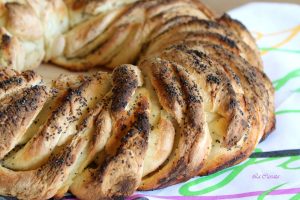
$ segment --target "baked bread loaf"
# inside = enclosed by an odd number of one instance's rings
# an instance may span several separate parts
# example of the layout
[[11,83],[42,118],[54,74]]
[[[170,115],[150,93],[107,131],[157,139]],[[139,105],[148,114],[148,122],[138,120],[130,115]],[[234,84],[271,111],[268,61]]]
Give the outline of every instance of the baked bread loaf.
[[[261,59],[254,40],[248,31],[242,24],[226,15],[218,18],[198,0],[107,0],[103,1],[75,0],[25,0],[21,1],[2,1],[1,18],[2,27],[1,62],[3,69],[0,73],[0,161],[0,195],[14,196],[20,199],[30,199],[39,200],[54,197],[61,198],[68,190],[81,200],[102,199],[117,199],[131,195],[137,190],[152,190],[169,186],[189,179],[198,175],[206,175],[236,164],[246,159],[251,153],[259,142],[269,134],[275,126],[274,107],[274,92],[271,82],[264,73]],[[18,72],[10,68],[21,70],[37,66],[43,60],[52,62],[72,70],[86,70],[96,66],[105,66],[113,69],[112,73],[100,72],[90,75],[61,76],[50,85],[43,83],[42,78],[32,71]],[[32,31],[36,27],[40,28],[38,32]]]

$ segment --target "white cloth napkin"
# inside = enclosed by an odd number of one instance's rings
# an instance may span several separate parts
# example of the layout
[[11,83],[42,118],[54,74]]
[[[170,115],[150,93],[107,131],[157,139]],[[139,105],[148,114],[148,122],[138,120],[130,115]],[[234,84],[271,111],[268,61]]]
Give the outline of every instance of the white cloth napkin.
[[139,197],[154,200],[170,199],[174,200],[189,199],[205,200],[220,199],[276,199],[281,200],[285,199],[300,200],[300,5],[267,3],[252,3],[228,12],[232,17],[242,21],[254,35],[261,50],[266,72],[273,82],[276,89],[276,116],[277,120],[276,129],[263,143],[259,144],[256,150],[252,157],[239,165],[206,177],[197,177],[185,183],[179,184],[165,189],[148,192],[139,193],[128,199],[135,199]]

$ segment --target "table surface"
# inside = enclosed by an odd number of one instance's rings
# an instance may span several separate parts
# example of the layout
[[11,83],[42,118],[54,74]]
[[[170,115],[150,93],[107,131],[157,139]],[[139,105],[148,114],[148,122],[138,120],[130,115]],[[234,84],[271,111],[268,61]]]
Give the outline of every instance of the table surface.
[[202,2],[203,2],[216,12],[217,14],[221,14],[228,10],[229,10],[247,3],[254,2],[277,2],[292,3],[299,4],[300,6],[300,0],[266,0],[262,1],[244,0],[202,0]]

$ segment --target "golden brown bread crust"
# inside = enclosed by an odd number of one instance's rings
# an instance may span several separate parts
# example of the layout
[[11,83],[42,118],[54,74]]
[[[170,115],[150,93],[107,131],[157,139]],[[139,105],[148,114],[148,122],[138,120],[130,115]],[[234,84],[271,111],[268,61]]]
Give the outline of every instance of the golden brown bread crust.
[[[196,80],[197,85],[201,86],[205,90],[204,95],[205,96],[204,101],[207,106],[206,111],[215,112],[226,119],[229,122],[225,139],[226,146],[230,147],[236,144],[240,140],[242,136],[239,134],[245,130],[247,125],[246,120],[244,116],[245,109],[242,102],[243,100],[243,95],[241,94],[242,88],[237,84],[228,78],[226,73],[218,64],[213,62],[210,58],[201,52],[186,48],[182,46],[178,46],[174,49],[170,49],[162,53],[161,57],[180,64],[186,68],[189,72],[189,76],[192,76],[192,74],[198,73]],[[197,63],[200,59],[203,65],[210,65],[210,67],[206,69],[201,68]]]
[[[143,178],[143,181],[139,189],[146,190],[165,187],[188,179],[198,174],[198,172],[203,164],[208,154],[210,146],[210,138],[207,127],[204,121],[203,102],[199,89],[200,90],[195,81],[188,78],[188,74],[185,69],[178,65],[160,59],[148,62],[141,64],[145,67],[152,69],[159,70],[149,77],[154,76],[151,81],[157,84],[153,84],[161,101],[166,96],[171,97],[168,103],[162,105],[163,107],[170,105],[168,112],[175,118],[178,124],[177,134],[172,152],[166,162],[156,171]],[[172,83],[166,83],[169,81],[176,81],[178,88],[172,88]],[[177,102],[178,108],[174,108]],[[181,96],[181,100],[177,101]]]
[[[270,81],[264,73],[258,49],[252,36],[242,24],[226,15],[218,18],[198,0],[63,0],[37,1],[29,0],[24,3],[16,2],[0,4],[1,19],[8,24],[0,29],[0,38],[2,58],[0,64],[12,68],[21,69],[39,64],[41,59],[48,60],[73,70],[86,70],[101,64],[115,70],[111,73],[98,73],[87,76],[78,75],[62,76],[49,87],[42,84],[40,77],[30,70],[20,73],[8,69],[0,70],[0,195],[8,195],[23,199],[47,199],[52,197],[61,198],[68,190],[81,199],[110,199],[123,198],[130,195],[136,190],[150,190],[166,187],[189,179],[198,175],[206,175],[238,163],[246,159],[260,141],[266,137],[275,126],[274,105],[274,90]],[[20,10],[24,11],[25,19],[32,19],[18,26],[20,18]],[[30,34],[32,25],[37,27],[37,32]],[[21,49],[28,44],[33,45],[34,49]],[[122,63],[137,63],[138,67],[130,64]],[[54,29],[48,24],[53,24]]]
[[100,76],[93,77],[90,79],[84,80],[80,86],[76,88],[68,88],[66,94],[59,98],[57,102],[60,105],[56,107],[46,122],[35,135],[31,140],[29,140],[25,146],[20,149],[17,153],[13,154],[4,160],[4,165],[15,170],[30,170],[43,163],[52,152],[57,145],[59,146],[67,140],[75,133],[76,127],[82,121],[82,117],[86,114],[88,107],[95,105],[95,98],[99,98],[108,91],[101,92],[101,88],[103,90],[107,89],[102,83],[107,80]]
[[10,151],[16,146],[18,141],[25,133],[28,128],[42,108],[46,100],[49,95],[49,92],[45,86],[41,85],[41,78],[32,71],[27,71],[20,74],[12,70],[6,69],[1,71],[0,92],[0,98],[2,102],[0,109],[1,132],[0,139],[1,143],[0,152],[0,159],[3,159],[6,154]]
[[[145,190],[165,187],[188,179],[199,174],[208,174],[237,163],[248,157],[264,133],[265,126],[261,122],[266,116],[259,114],[266,111],[268,104],[264,104],[264,98],[269,99],[268,95],[261,95],[263,89],[258,78],[260,72],[257,68],[248,66],[245,60],[237,56],[233,52],[229,52],[214,44],[188,44],[172,47],[162,52],[159,58],[150,58],[141,62],[142,72],[136,67],[131,65],[122,65],[113,72],[111,79],[113,87],[110,92],[104,92],[102,98],[84,115],[81,124],[73,134],[69,132],[69,140],[65,140],[61,145],[54,145],[53,155],[43,157],[43,161],[21,171],[13,171],[19,164],[9,166],[9,154],[4,163],[11,169],[1,167],[0,190],[1,194],[16,196],[21,199],[45,199],[53,196],[60,197],[70,188],[71,192],[81,199],[110,199],[131,195],[136,189]],[[66,89],[76,80],[80,81],[76,87],[85,89],[86,80],[99,80],[95,76],[90,78],[77,78],[66,79],[67,83],[57,83],[59,90],[67,90],[70,101],[74,91]],[[152,134],[163,134],[165,132],[174,141],[173,145],[158,144],[154,145],[150,139]],[[157,166],[150,166],[146,161],[162,151],[154,151],[153,148],[165,149],[164,159]],[[97,156],[101,158],[96,168],[86,168]],[[235,59],[222,62],[213,58],[230,56]],[[162,118],[166,124],[158,133],[153,133],[161,123]],[[43,142],[48,141],[44,138],[35,148],[40,148]],[[34,191],[28,192],[27,188],[32,186],[36,187]],[[231,129],[235,130],[237,135],[230,135]],[[54,131],[59,131],[61,127],[53,126]],[[175,133],[167,133],[167,129],[173,129]],[[143,168],[144,164],[149,168],[146,172]],[[242,116],[236,117],[239,112],[243,112]],[[64,106],[64,100],[58,103]],[[8,180],[12,183],[3,185]],[[38,138],[38,133],[32,138]],[[251,90],[254,86],[258,90]],[[241,100],[239,96],[245,94]],[[51,122],[56,120],[49,118]]]
[[[231,28],[232,32],[236,34],[238,37],[243,39],[243,43],[244,42],[253,50],[255,54],[252,58],[253,66],[257,66],[259,69],[263,70],[263,65],[259,50],[255,42],[255,40],[251,34],[248,30],[242,23],[237,20],[231,18],[228,14],[225,14],[217,20],[219,23]],[[256,63],[256,64],[253,63],[257,62]]]
[[32,71],[26,71],[21,73],[13,72],[11,73],[8,69],[4,69],[1,77],[0,84],[0,98],[4,98],[8,95],[12,95],[17,92],[25,88],[36,85],[40,84],[41,80],[41,78]]
[[[106,158],[100,166],[95,169],[87,169],[80,175],[76,179],[71,188],[72,193],[73,193],[81,199],[113,199],[128,196],[136,190],[140,183],[142,177],[143,167],[143,159],[147,148],[150,126],[148,119],[149,118],[148,103],[146,98],[140,97],[137,103],[137,105],[132,112],[132,116],[127,117],[133,118],[129,124],[127,124],[126,130],[121,137],[121,144],[119,145],[110,142],[108,145],[115,145],[112,147],[116,152]],[[97,188],[93,187],[97,184]],[[121,135],[117,133],[114,135]],[[119,129],[119,131],[124,131]]]
[[[1,167],[1,181],[2,186],[7,181],[11,181],[12,185],[8,184],[0,189],[2,194],[16,196],[21,199],[46,199],[56,195],[60,196],[66,192],[70,185],[70,179],[74,177],[76,173],[82,171],[103,147],[110,134],[110,122],[108,116],[104,113],[98,119],[98,116],[102,108],[101,104],[94,106],[106,93],[110,86],[109,81],[110,76],[105,73],[99,73],[94,76],[84,78],[77,88],[70,90],[69,86],[65,88],[65,101],[59,101],[57,108],[53,112],[54,119],[50,116],[49,120],[45,122],[44,127],[48,127],[52,129],[46,132],[41,129],[40,133],[36,133],[33,137],[33,142],[29,141],[26,145],[31,145],[37,138],[45,137],[28,150],[35,150],[41,148],[50,148],[49,150],[37,151],[39,158],[44,159],[37,163],[36,160],[26,162],[32,166],[23,165],[18,159],[14,160],[18,153],[23,154],[22,149],[13,154],[6,157],[4,162],[7,165],[11,164],[10,169],[15,169],[22,168],[24,171],[14,171]],[[55,125],[51,125],[55,120],[59,120],[59,114],[71,121],[78,121],[72,115],[65,113],[69,106],[72,107],[74,115],[82,115],[83,119],[80,123],[81,125],[69,133],[64,132],[62,127]],[[34,108],[32,103],[22,101],[29,111]],[[50,141],[55,141],[59,144],[52,147],[43,145]],[[83,110],[85,106],[90,106],[95,109],[88,111],[90,114],[85,114]],[[61,139],[68,136],[63,142],[55,140],[57,134]],[[71,125],[65,121],[67,120],[57,121],[63,125]],[[32,186],[36,189],[31,191],[26,190]],[[27,93],[20,93],[21,96],[27,97]],[[17,117],[22,117],[22,113],[17,113]],[[49,151],[53,152],[48,159]],[[27,156],[20,156],[24,160]],[[95,103],[89,103],[92,99]],[[32,159],[32,157],[27,157],[27,159]],[[69,81],[68,85],[73,83]],[[97,125],[97,128],[93,128]],[[21,139],[19,136],[17,139]]]
[[[264,134],[265,135],[273,130],[275,124],[274,105],[274,89],[271,82],[264,73],[260,70],[251,66],[247,61],[242,58],[238,57],[227,51],[223,49],[223,47],[208,43],[196,44],[193,41],[192,45],[197,49],[199,49],[215,59],[218,63],[234,71],[240,80],[243,80],[244,76],[247,82],[243,84],[243,89],[246,90],[248,95],[254,93],[254,97],[254,102],[259,105],[263,117],[265,129]],[[187,42],[186,45],[190,45]]]
[[[45,102],[48,95],[45,86],[34,86],[20,91],[12,97],[7,97],[2,101],[7,101],[6,104],[8,105],[2,105],[0,111],[0,121],[1,125],[0,130],[1,133],[0,138],[0,145],[1,143],[0,152],[0,159],[3,159],[6,154],[10,151],[17,145],[18,139],[22,137],[28,127],[33,121],[43,106]],[[6,100],[9,98],[9,101]]]
[[0,47],[1,55],[1,59],[0,63],[2,67],[7,68],[18,70],[23,70],[24,66],[25,53],[22,51],[20,42],[18,41],[17,37],[16,37],[12,35],[3,27],[1,27],[0,30],[0,42],[1,46]]

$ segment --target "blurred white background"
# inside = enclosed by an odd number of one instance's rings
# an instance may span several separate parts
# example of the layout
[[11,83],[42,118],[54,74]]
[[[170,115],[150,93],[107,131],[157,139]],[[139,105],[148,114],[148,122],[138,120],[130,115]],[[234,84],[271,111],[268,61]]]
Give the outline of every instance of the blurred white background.
[[202,2],[203,2],[219,14],[221,14],[226,11],[239,6],[246,3],[253,2],[278,2],[291,3],[295,3],[300,5],[300,0],[265,0],[261,1],[247,0],[202,0]]

